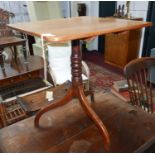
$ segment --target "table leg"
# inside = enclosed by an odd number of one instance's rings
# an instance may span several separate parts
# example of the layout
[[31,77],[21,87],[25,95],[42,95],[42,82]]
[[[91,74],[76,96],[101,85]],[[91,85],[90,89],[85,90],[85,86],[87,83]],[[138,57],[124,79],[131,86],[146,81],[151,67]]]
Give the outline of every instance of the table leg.
[[72,52],[71,59],[72,77],[72,84],[66,96],[60,100],[40,110],[36,115],[34,122],[36,127],[39,127],[39,120],[42,115],[46,112],[52,109],[65,104],[69,101],[74,97],[78,98],[80,102],[82,107],[86,113],[92,120],[95,124],[99,130],[103,138],[104,146],[104,150],[108,152],[110,148],[110,138],[107,130],[105,126],[101,120],[91,107],[88,102],[83,90],[82,75],[82,70],[81,55],[79,43],[79,40],[76,40],[72,41]]
[[107,151],[109,150],[110,144],[110,140],[108,132],[105,126],[102,121],[91,107],[87,100],[87,98],[86,98],[82,87],[80,85],[78,88],[79,96],[79,98],[81,105],[88,116],[88,118],[89,116],[98,128],[103,138],[104,145],[104,149]]
[[84,93],[82,81],[82,70],[81,55],[79,43],[79,40],[77,40],[72,42],[72,54],[71,58],[72,70],[72,87],[74,95],[75,96],[79,99],[80,102],[82,107],[86,113],[92,120],[98,128],[103,138],[104,146],[105,151],[108,151],[110,148],[110,138],[107,130],[105,126],[101,120],[95,112],[91,107],[87,100],[87,99]]
[[65,96],[61,99],[49,105],[42,109],[36,114],[34,122],[35,126],[35,127],[39,127],[39,121],[41,116],[48,111],[58,107],[64,105],[69,102],[72,98],[73,94],[73,92],[72,88],[70,88]]

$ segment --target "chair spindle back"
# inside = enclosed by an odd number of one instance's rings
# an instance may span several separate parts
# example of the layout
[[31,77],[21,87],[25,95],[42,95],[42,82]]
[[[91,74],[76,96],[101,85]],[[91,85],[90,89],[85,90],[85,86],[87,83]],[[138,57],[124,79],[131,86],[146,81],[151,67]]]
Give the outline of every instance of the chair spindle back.
[[150,113],[154,113],[155,111],[155,98],[153,97],[155,93],[154,92],[153,86],[151,78],[152,77],[151,75],[153,68],[155,71],[155,58],[147,57],[142,58],[136,59],[130,62],[125,66],[124,71],[125,76],[126,76],[129,87],[130,99],[132,104],[135,105],[142,107],[144,110]]

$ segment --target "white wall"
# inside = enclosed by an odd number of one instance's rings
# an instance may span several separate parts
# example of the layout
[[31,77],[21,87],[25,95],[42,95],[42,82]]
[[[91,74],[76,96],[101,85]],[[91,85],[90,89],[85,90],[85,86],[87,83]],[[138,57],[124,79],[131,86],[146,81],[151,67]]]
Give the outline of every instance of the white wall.
[[[47,20],[50,19],[63,18],[63,15],[62,11],[61,4],[59,1],[29,1],[27,2],[28,6],[28,9],[30,17],[30,20],[33,21]],[[37,37],[35,37],[36,44],[33,44],[33,50],[35,55],[37,55],[42,56],[41,39]]]
[[[99,11],[99,2],[97,1],[72,1],[71,4],[71,16],[74,17],[74,16],[78,16],[77,8],[77,4],[80,3],[85,3],[86,5],[86,15],[89,16],[94,16],[98,17]],[[89,43],[88,44],[88,50],[98,50],[98,38],[95,39],[95,40]]]
[[27,9],[27,5],[26,1],[0,1],[0,8],[1,8],[5,10],[9,11],[15,14],[15,17],[14,18],[10,18],[10,23],[16,23],[18,22],[29,21],[29,17]]
[[64,18],[66,18],[70,17],[70,6],[71,2],[67,1],[60,1],[60,6],[62,11],[61,11]]
[[[142,17],[144,21],[146,21],[147,13],[148,5],[148,1],[131,1],[130,10],[131,16],[136,17]],[[144,35],[144,28],[142,32],[141,45],[140,43],[139,57],[141,57],[143,45]],[[119,5],[126,4],[126,1],[118,1],[117,3],[117,7]]]
[[56,1],[40,1],[42,2],[38,1],[29,1],[27,2],[28,6],[28,9],[31,21],[45,20],[50,19],[60,18],[64,17],[62,15],[60,2]]

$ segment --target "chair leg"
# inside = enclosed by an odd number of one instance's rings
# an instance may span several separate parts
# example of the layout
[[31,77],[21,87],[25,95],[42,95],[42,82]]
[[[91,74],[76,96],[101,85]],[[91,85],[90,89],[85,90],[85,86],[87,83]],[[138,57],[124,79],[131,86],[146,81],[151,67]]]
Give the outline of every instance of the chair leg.
[[85,96],[86,96],[90,95],[91,101],[92,102],[94,103],[95,101],[94,97],[94,93],[90,85],[90,82],[88,80],[85,84],[84,82],[84,88],[85,92],[84,90]]
[[94,103],[95,101],[94,97],[94,93],[91,89],[89,90],[88,90],[83,93],[85,93],[85,97],[86,96],[90,95],[91,101],[92,102]]

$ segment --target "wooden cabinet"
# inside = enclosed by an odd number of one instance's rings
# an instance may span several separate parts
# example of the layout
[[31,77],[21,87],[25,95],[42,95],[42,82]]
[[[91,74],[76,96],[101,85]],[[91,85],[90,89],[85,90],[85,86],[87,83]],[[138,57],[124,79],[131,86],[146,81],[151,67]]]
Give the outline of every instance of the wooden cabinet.
[[141,34],[141,30],[132,30],[130,31],[126,31],[119,33],[115,33],[109,34],[105,36],[105,51],[104,60],[105,62],[116,66],[122,68],[130,61],[138,57],[138,55],[140,44]]

